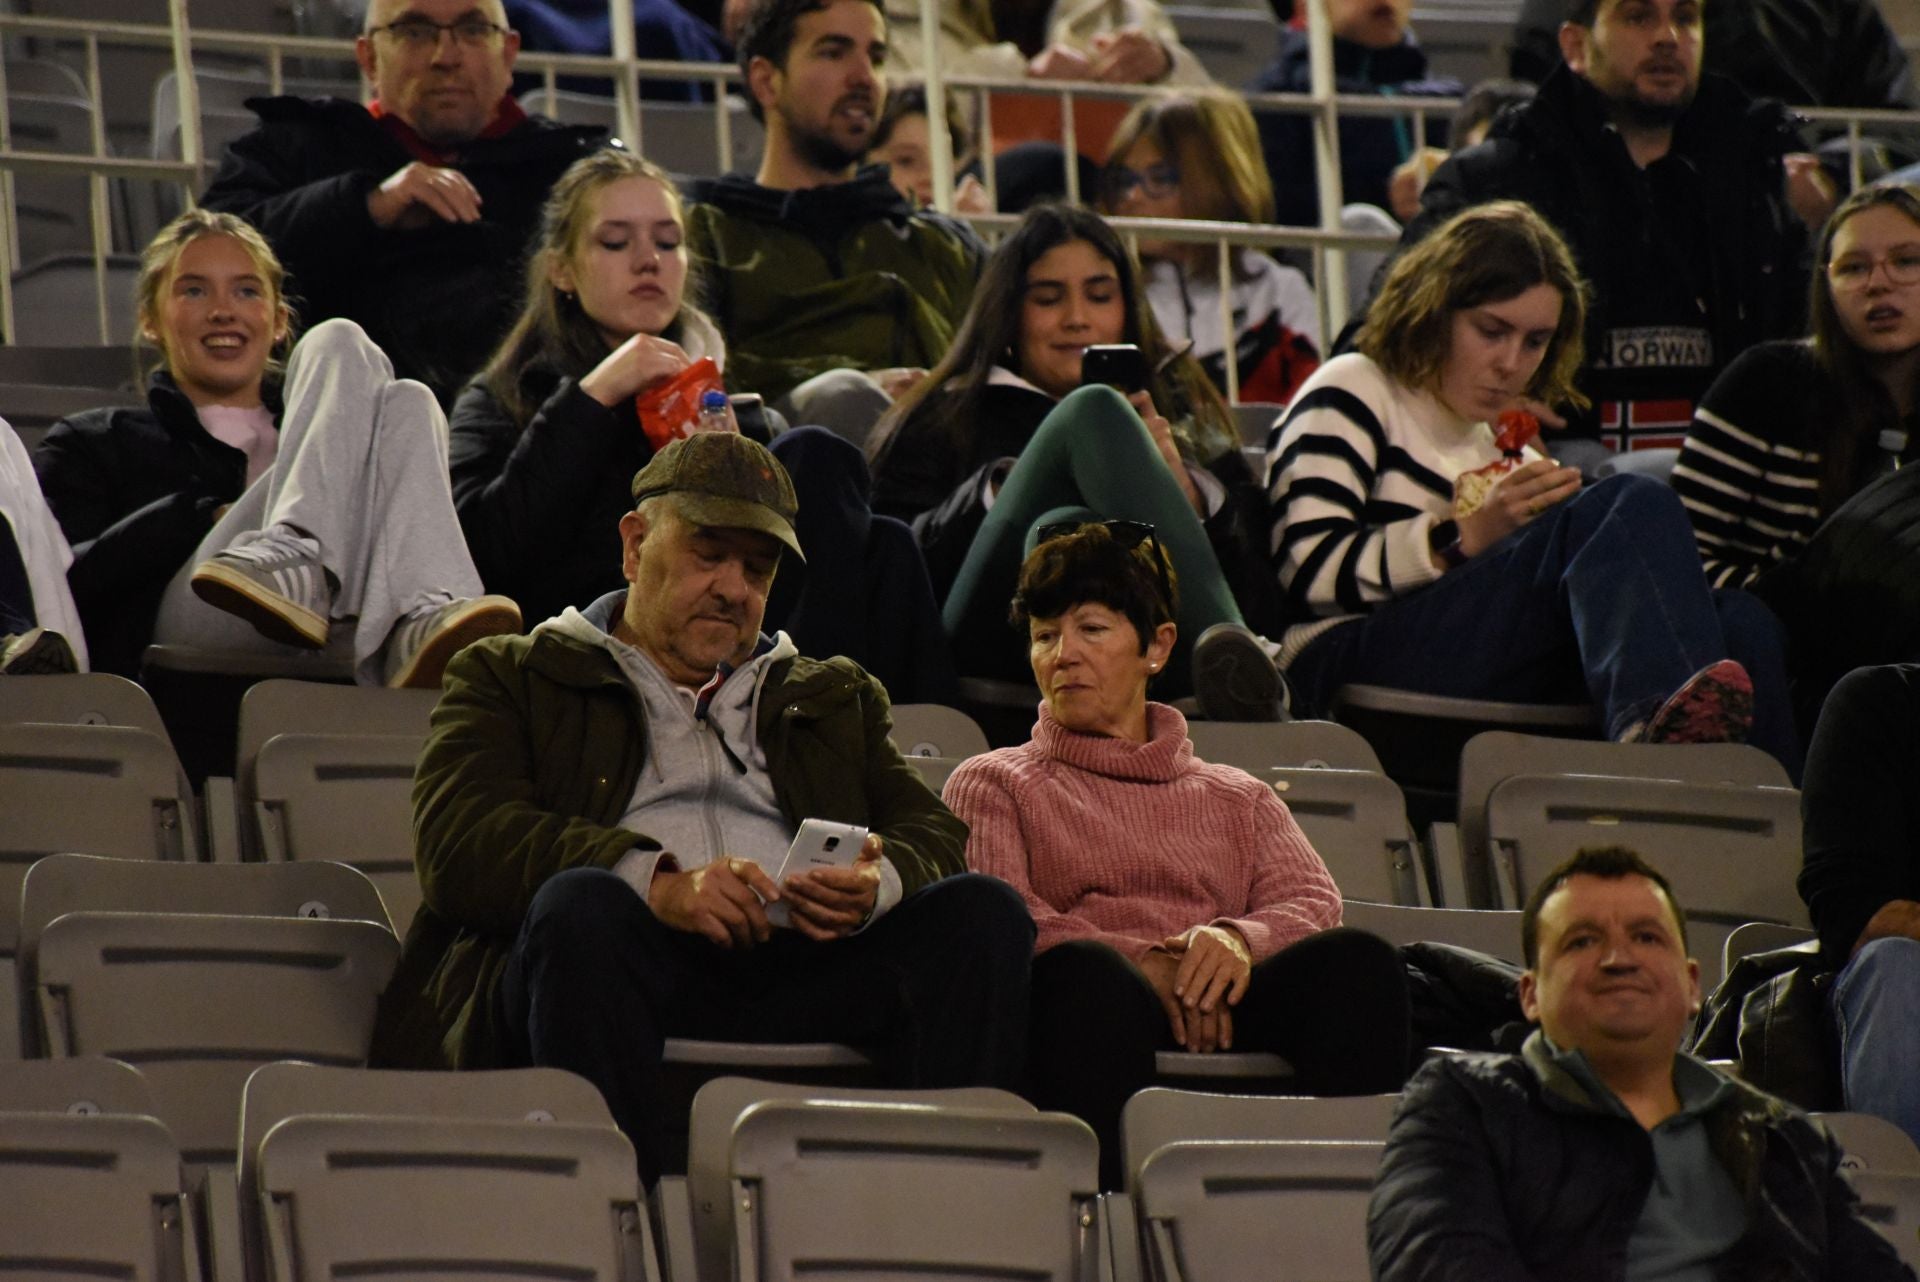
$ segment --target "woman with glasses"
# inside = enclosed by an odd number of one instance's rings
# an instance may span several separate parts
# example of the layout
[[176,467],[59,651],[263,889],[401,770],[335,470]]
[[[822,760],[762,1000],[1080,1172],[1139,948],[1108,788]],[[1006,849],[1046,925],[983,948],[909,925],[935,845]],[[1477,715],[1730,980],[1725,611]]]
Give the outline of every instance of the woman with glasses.
[[1737,357],[1702,398],[1672,479],[1691,516],[1710,582],[1750,590],[1774,607],[1788,627],[1797,709],[1809,730],[1826,693],[1840,676],[1855,666],[1920,658],[1920,594],[1904,589],[1915,578],[1912,554],[1897,547],[1877,555],[1871,530],[1896,538],[1906,511],[1920,519],[1920,505],[1904,497],[1920,478],[1895,475],[1920,452],[1920,187],[1889,185],[1862,188],[1839,207],[1826,224],[1812,281],[1811,338],[1760,344]]
[[1005,880],[1022,894],[1036,922],[1029,1062],[1036,1104],[1078,1113],[1099,1135],[1103,1188],[1122,1188],[1118,1118],[1129,1095],[1154,1081],[1157,1050],[1278,1052],[1295,1070],[1287,1090],[1351,1095],[1398,1090],[1408,1071],[1409,1037],[1406,983],[1396,949],[1369,934],[1341,928],[1341,892],[1275,791],[1240,770],[1198,760],[1180,712],[1146,694],[1175,648],[1178,590],[1159,544],[1146,528],[1110,522],[1073,527],[1038,544],[1021,569],[1012,610],[1043,698],[1030,741],[966,760],[945,784],[944,800],[969,825],[968,866]]
[[[1036,526],[1071,517],[1122,517],[1152,524],[1188,586],[1180,623],[1187,636],[1217,624],[1242,625],[1242,615],[1222,567],[1257,566],[1258,557],[1242,557],[1254,525],[1241,526],[1244,498],[1257,496],[1228,412],[1195,361],[1165,343],[1144,303],[1132,257],[1104,219],[1078,207],[1050,205],[1033,209],[991,255],[954,343],[938,366],[881,419],[873,446],[875,510],[911,521],[924,553],[963,674],[1017,681],[1026,673],[1019,646],[1006,634],[1004,609]],[[1083,385],[1083,357],[1090,347],[1119,344],[1138,348],[1134,369],[1111,371],[1128,388]],[[1185,646],[1175,661],[1174,689],[1186,691]]]
[[[1216,387],[1226,391],[1226,352],[1236,353],[1239,400],[1285,404],[1320,362],[1318,307],[1311,287],[1302,273],[1255,249],[1237,249],[1230,255],[1228,298],[1235,332],[1223,333],[1219,251],[1215,242],[1140,241],[1145,291],[1161,329],[1173,342],[1186,341]],[[1104,208],[1110,215],[1258,223],[1274,222],[1274,199],[1253,116],[1241,99],[1223,93],[1145,98],[1136,103],[1116,131],[1103,181]]]
[[1776,621],[1752,597],[1708,589],[1684,510],[1670,488],[1643,476],[1615,475],[1583,489],[1578,470],[1558,465],[1524,439],[1526,422],[1512,412],[1524,402],[1575,403],[1586,293],[1564,240],[1524,203],[1495,202],[1462,212],[1394,263],[1356,339],[1356,351],[1329,360],[1298,393],[1268,455],[1274,560],[1290,617],[1276,656],[1307,715],[1324,715],[1340,686],[1356,682],[1484,701],[1592,702],[1604,736],[1621,741],[1700,742],[1751,739],[1797,775],[1802,753],[1786,701],[1782,643]]

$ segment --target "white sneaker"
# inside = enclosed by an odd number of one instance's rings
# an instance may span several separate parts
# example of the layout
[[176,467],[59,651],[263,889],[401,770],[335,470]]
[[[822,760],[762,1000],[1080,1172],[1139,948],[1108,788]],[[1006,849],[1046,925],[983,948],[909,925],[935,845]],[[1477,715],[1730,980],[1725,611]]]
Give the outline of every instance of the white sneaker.
[[285,644],[313,649],[323,648],[327,642],[333,587],[316,541],[278,527],[263,531],[197,564],[189,581],[194,593],[209,604],[245,620],[265,637]]
[[1284,721],[1290,719],[1291,691],[1276,661],[1278,648],[1240,624],[1225,622],[1208,627],[1197,640],[1192,657],[1194,690],[1201,709],[1210,721]]

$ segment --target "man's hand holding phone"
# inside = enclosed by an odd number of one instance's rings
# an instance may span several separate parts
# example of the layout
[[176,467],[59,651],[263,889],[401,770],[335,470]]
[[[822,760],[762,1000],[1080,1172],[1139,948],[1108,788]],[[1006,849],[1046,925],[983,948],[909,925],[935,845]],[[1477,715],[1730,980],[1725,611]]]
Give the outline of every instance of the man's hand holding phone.
[[669,927],[702,935],[723,948],[746,949],[769,938],[771,931],[765,904],[781,900],[780,887],[753,860],[726,856],[698,869],[657,871],[647,897],[650,910]]
[[810,939],[822,941],[846,937],[863,925],[874,911],[881,879],[882,840],[878,834],[868,833],[850,866],[818,864],[784,877],[780,884],[792,927]]

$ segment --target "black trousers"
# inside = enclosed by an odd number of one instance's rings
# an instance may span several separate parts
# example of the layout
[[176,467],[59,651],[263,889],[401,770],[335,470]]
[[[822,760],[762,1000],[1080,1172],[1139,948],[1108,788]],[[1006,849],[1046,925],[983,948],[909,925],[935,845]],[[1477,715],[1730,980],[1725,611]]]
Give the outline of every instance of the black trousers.
[[[1295,1069],[1299,1094],[1350,1095],[1398,1091],[1410,1068],[1409,1010],[1405,973],[1396,948],[1377,937],[1355,929],[1339,928],[1312,935],[1253,966],[1247,991],[1232,1012],[1233,1051],[1266,1051],[1284,1056]],[[1120,1115],[1129,1096],[1156,1081],[1155,1052],[1178,1049],[1160,999],[1142,972],[1120,953],[1101,943],[1069,940],[1039,955],[1033,962],[1030,1061],[1033,1100],[1039,1107],[1074,1112],[1091,1126],[1101,1142],[1101,1182],[1108,1191],[1125,1187],[1120,1148]]]
[[1023,1082],[1033,924],[1018,894],[998,880],[970,874],[947,878],[910,895],[856,936],[820,944],[787,929],[749,950],[726,949],[660,922],[624,880],[600,869],[574,869],[550,878],[533,901],[499,986],[505,1028],[525,1031],[518,1062],[568,1069],[595,1083],[635,1148],[642,1177],[650,1187],[660,1173],[667,1121],[660,1111],[662,1049],[666,1037],[740,1041],[837,1041],[870,1049],[889,1086],[932,1088],[982,1084],[1017,1090]]

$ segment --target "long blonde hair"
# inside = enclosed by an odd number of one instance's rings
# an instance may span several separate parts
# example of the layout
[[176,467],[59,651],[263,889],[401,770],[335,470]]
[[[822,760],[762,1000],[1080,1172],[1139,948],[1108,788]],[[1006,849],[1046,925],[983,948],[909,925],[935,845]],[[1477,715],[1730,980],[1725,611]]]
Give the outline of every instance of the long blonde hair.
[[1275,200],[1254,117],[1241,98],[1220,91],[1194,93],[1172,93],[1138,100],[1117,128],[1109,147],[1110,163],[1121,161],[1142,137],[1151,140],[1180,173],[1180,187],[1185,217],[1270,224],[1275,219]]
[[[522,376],[530,365],[547,364],[576,379],[589,372],[610,352],[607,340],[573,295],[563,292],[554,281],[554,267],[571,262],[588,230],[595,197],[614,182],[640,177],[660,184],[677,216],[685,222],[681,194],[662,167],[620,147],[608,147],[576,160],[556,182],[542,210],[538,241],[528,260],[525,301],[520,316],[479,376],[515,421],[525,426],[536,408],[523,385]],[[671,338],[687,314],[697,312],[690,300],[696,288],[691,264],[680,310],[667,332]]]
[[157,358],[148,371],[171,366],[160,315],[161,302],[182,253],[193,242],[207,236],[227,236],[239,243],[252,261],[257,275],[268,290],[281,332],[272,347],[265,373],[276,382],[283,371],[283,357],[291,342],[297,318],[284,293],[285,269],[272,248],[256,228],[235,214],[195,208],[182,213],[160,229],[144,249],[134,289],[136,327],[144,343],[156,350]]

